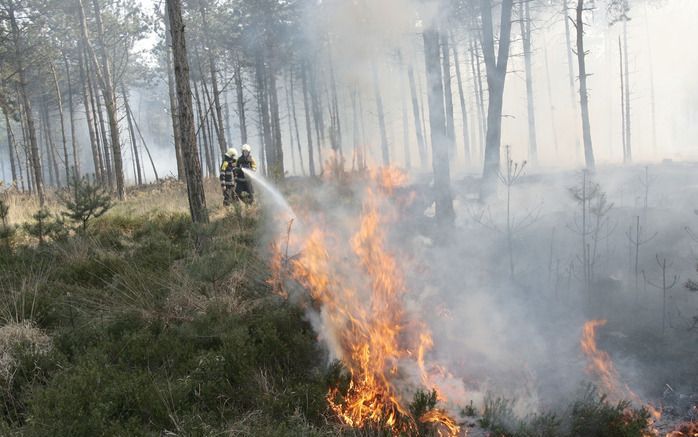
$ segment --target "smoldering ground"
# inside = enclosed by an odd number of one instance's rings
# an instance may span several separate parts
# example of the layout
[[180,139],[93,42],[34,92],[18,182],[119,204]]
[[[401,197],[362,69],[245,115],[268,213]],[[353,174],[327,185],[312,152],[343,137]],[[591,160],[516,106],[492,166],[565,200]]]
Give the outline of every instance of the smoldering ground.
[[[698,311],[698,296],[684,288],[685,281],[694,277],[697,241],[690,229],[698,227],[695,205],[698,201],[698,178],[695,165],[669,163],[646,167],[602,168],[592,175],[579,172],[528,173],[527,168],[511,189],[509,211],[511,246],[507,234],[506,186],[500,186],[498,198],[484,205],[472,200],[472,180],[454,181],[453,189],[458,217],[455,226],[440,225],[430,218],[429,179],[415,173],[404,186],[381,198],[378,210],[384,217],[385,249],[397,262],[397,269],[406,289],[396,310],[403,311],[406,331],[411,323],[424,323],[433,338],[433,345],[425,356],[426,366],[440,371],[430,380],[453,406],[480,405],[486,395],[512,399],[518,415],[554,410],[576,398],[585,382],[598,383],[579,347],[582,327],[587,320],[602,319],[609,322],[598,330],[599,348],[608,351],[617,369],[621,383],[636,393],[641,401],[661,405],[668,388],[688,395],[698,390],[697,330],[689,330]],[[337,248],[347,248],[360,223],[368,177],[360,172],[317,186],[298,181],[289,197],[305,230],[314,226],[337,237]],[[595,200],[589,201],[586,236],[588,272],[584,270],[585,259],[580,227],[582,204],[571,194],[584,180],[607,200],[601,217],[594,216]],[[317,306],[308,313],[333,358],[342,358],[337,340],[328,338]],[[359,270],[350,270],[350,250],[338,249],[330,252],[328,260],[350,275],[367,275]],[[303,232],[291,230],[291,258],[304,251]],[[351,284],[366,289],[356,291],[371,300],[371,288],[363,277]],[[400,382],[418,389],[424,384],[415,374]],[[666,281],[666,301],[661,287],[663,273]],[[409,375],[414,369],[407,365],[403,371]],[[662,272],[661,263],[666,258],[667,270]]]

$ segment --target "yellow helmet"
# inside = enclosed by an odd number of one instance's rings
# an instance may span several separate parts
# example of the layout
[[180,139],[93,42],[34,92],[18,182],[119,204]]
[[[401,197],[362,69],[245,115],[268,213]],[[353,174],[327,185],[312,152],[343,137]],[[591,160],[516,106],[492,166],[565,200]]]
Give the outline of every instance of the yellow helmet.
[[244,144],[242,147],[242,151],[245,152],[251,152],[251,146],[248,144]]
[[232,158],[236,157],[238,153],[236,149],[234,148],[229,148],[225,154],[227,157]]

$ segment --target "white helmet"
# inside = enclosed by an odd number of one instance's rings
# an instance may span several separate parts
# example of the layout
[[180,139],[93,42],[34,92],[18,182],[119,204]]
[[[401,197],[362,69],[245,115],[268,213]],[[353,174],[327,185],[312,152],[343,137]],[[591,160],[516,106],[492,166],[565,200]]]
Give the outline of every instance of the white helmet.
[[241,148],[244,153],[245,151],[249,153],[251,152],[251,146],[248,144],[243,144]]
[[227,157],[232,158],[236,157],[238,154],[237,150],[234,148],[229,148],[225,154]]

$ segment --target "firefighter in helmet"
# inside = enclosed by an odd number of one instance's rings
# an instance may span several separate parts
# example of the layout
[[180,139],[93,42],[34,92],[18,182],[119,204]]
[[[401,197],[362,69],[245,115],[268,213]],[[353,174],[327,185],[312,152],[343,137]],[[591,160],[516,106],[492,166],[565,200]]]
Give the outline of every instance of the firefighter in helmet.
[[229,148],[224,155],[222,163],[220,167],[220,182],[223,193],[223,202],[226,207],[234,201],[236,196],[235,191],[235,182],[234,173],[236,166],[237,150],[233,148]]
[[254,191],[249,177],[244,173],[242,169],[248,169],[246,170],[256,171],[257,167],[256,161],[251,154],[251,147],[247,144],[242,145],[242,155],[237,159],[235,177],[235,192],[238,197],[248,202],[252,202],[254,199]]

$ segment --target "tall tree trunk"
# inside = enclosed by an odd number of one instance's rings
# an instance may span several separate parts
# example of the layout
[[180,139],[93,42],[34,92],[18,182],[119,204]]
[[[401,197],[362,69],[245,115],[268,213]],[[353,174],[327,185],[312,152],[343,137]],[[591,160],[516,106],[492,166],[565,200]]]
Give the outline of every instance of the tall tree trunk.
[[579,70],[579,81],[580,85],[579,89],[583,139],[585,160],[587,169],[594,170],[595,166],[589,117],[587,82],[587,78],[585,58],[586,54],[584,47],[584,25],[583,20],[584,4],[584,0],[578,0],[576,10],[576,20],[575,24],[577,33],[576,42],[577,55]]
[[128,93],[125,86],[122,84],[121,91],[126,111],[126,115],[132,148],[132,152],[135,164],[135,176],[137,185],[143,185],[143,175],[142,170],[135,132],[131,111],[129,110]]
[[103,165],[100,151],[99,138],[95,128],[96,124],[93,118],[93,112],[91,108],[92,101],[91,88],[89,85],[87,77],[89,73],[86,72],[84,62],[82,50],[78,50],[79,54],[80,82],[82,84],[83,104],[86,118],[93,160],[94,171],[96,179],[103,184],[105,183]]
[[[157,170],[153,158],[141,131],[138,123],[135,116],[132,111],[128,100],[124,100],[126,111],[129,113],[137,134],[141,141],[151,164],[151,167],[153,171],[156,182],[159,182],[159,178]],[[143,175],[145,172],[143,169]],[[145,175],[144,178],[145,181]]]
[[390,166],[390,154],[385,122],[385,117],[382,96],[380,90],[380,85],[377,67],[375,63],[371,63],[372,70],[374,93],[381,141],[382,162],[384,166]]
[[170,49],[171,45],[171,31],[169,17],[165,12],[164,18],[166,30],[165,34],[166,50],[166,62],[170,113],[172,125],[173,138],[175,149],[178,179],[181,181],[185,179],[185,169],[181,144],[181,135],[179,131],[179,119],[177,109],[177,98],[175,90],[175,83],[172,70],[172,54]]
[[198,151],[196,143],[189,73],[183,22],[181,8],[181,0],[166,0],[167,12],[171,25],[172,49],[177,92],[180,139],[187,183],[187,189],[192,220],[196,223],[208,223],[208,216]]
[[627,162],[632,162],[632,152],[631,129],[631,117],[630,94],[630,80],[629,71],[628,50],[627,27],[627,18],[623,20],[623,36],[624,56],[623,63],[624,61],[625,77],[624,83],[625,109],[624,107],[625,115],[625,132],[627,152]]
[[446,126],[446,117],[444,107],[443,85],[440,64],[439,32],[434,23],[423,32],[425,62],[428,88],[427,92],[429,111],[429,117],[432,147],[432,163],[434,179],[435,211],[435,218],[442,223],[451,223],[455,220],[450,184],[449,147],[450,143]]
[[623,60],[623,49],[621,41],[621,37],[619,35],[618,40],[619,53],[620,95],[621,121],[621,130],[623,154],[623,159],[624,163],[629,163],[627,142],[626,135],[626,115],[624,107],[625,105],[624,71]]
[[36,135],[36,131],[34,119],[32,111],[31,100],[28,93],[26,77],[23,60],[25,53],[22,42],[22,38],[15,14],[14,1],[10,0],[9,4],[8,13],[14,49],[17,76],[19,80],[18,87],[27,127],[28,139],[29,143],[28,148],[35,183],[34,184],[35,190],[38,195],[40,204],[43,207],[45,200],[43,179],[41,163]]
[[316,77],[315,70],[308,64],[308,73],[310,78],[308,84],[314,122],[316,137],[316,143],[318,158],[318,162],[322,172],[324,164],[322,149],[324,145],[325,133],[325,127],[321,100],[318,94],[319,94],[318,88],[320,84]]
[[[412,166],[412,160],[410,148],[409,133],[409,129],[407,101],[405,93],[405,88],[409,86],[409,85],[405,83],[406,75],[402,74],[399,81],[399,91],[401,103],[402,126],[403,134],[403,148],[405,167],[409,170]],[[398,50],[398,57],[401,63],[402,63],[401,53]]]
[[[105,105],[110,132],[111,149],[114,166],[114,178],[116,182],[117,195],[119,199],[124,199],[125,194],[124,187],[124,181],[123,166],[117,114],[116,102],[110,64],[105,43],[99,0],[92,0],[94,11],[101,57],[101,65],[93,48],[87,32],[87,27],[82,0],[77,0],[82,37],[86,45],[101,87]],[[109,169],[108,174],[112,171]]]
[[75,114],[73,90],[69,61],[64,51],[63,53],[63,57],[66,73],[68,89],[68,99],[70,122],[71,142],[74,168],[73,172],[73,176],[78,178],[81,173],[80,166],[79,146],[75,126]]
[[446,127],[446,131],[448,138],[450,141],[449,148],[449,152],[455,156],[455,130],[454,113],[453,98],[451,82],[451,65],[449,47],[449,43],[447,33],[443,32],[440,35],[441,61],[441,68],[442,68],[445,105]]
[[544,39],[544,54],[546,77],[547,93],[550,110],[551,131],[553,136],[553,143],[556,154],[558,153],[558,142],[556,122],[555,115],[555,107],[553,101],[552,91],[551,84],[551,77],[550,73],[548,55],[547,47],[547,43]]
[[[17,175],[18,175],[16,166],[15,161],[15,150],[16,148],[14,136],[7,111],[3,106],[2,108],[3,114],[5,119],[8,144],[8,150],[10,161],[12,184],[16,186],[19,181]],[[21,165],[20,168],[21,171]]]
[[308,65],[307,61],[304,61],[301,68],[302,89],[303,93],[304,108],[306,124],[306,130],[308,146],[308,151],[309,173],[311,177],[315,177],[316,175],[313,152],[313,139],[311,123],[311,112],[308,85]]
[[220,100],[216,67],[213,50],[213,46],[211,42],[210,34],[204,2],[200,0],[199,8],[202,19],[202,24],[207,50],[206,49],[211,82],[217,127],[216,131],[218,139],[218,143],[221,153],[224,154],[228,148],[226,142],[225,127]]
[[[568,81],[569,85],[570,101],[573,112],[574,119],[577,120],[579,116],[578,112],[578,108],[575,96],[576,93],[575,88],[575,79],[573,59],[572,55],[574,52],[572,45],[570,25],[570,21],[571,19],[568,14],[568,0],[562,0],[563,4],[562,10],[564,25],[565,23],[565,36],[568,72]],[[580,150],[578,131],[575,129],[574,135],[575,141],[575,153]]]
[[415,78],[413,65],[410,63],[407,67],[407,71],[412,107],[412,111],[414,123],[418,149],[421,165],[426,165],[426,147],[422,125],[422,120],[420,112],[420,105],[419,103]]
[[60,173],[55,152],[55,144],[53,140],[52,129],[50,121],[50,116],[48,108],[49,104],[46,93],[42,98],[43,106],[41,109],[43,120],[43,130],[45,138],[45,145],[49,162],[49,177],[52,185],[57,187],[61,185]]
[[234,78],[236,87],[237,107],[238,116],[241,140],[241,144],[246,144],[248,140],[246,119],[245,110],[245,105],[241,62],[238,56],[234,68]]
[[207,114],[205,114],[202,108],[201,100],[202,98],[199,92],[198,86],[194,82],[193,86],[194,92],[194,98],[196,102],[197,110],[199,121],[199,128],[197,129],[201,135],[202,144],[201,146],[204,152],[204,156],[207,172],[210,175],[214,175],[214,168],[211,153],[209,146],[207,127]]
[[483,175],[480,195],[483,200],[496,192],[497,175],[500,167],[501,127],[503,104],[503,98],[511,38],[511,19],[513,0],[503,0],[501,4],[501,14],[498,52],[495,59],[494,36],[492,17],[492,0],[481,0],[481,7],[483,31],[482,46],[487,75],[488,93],[489,98],[488,102],[487,129]]
[[477,39],[476,41],[472,36],[469,41],[470,45],[470,53],[471,67],[473,78],[473,87],[477,105],[478,125],[478,136],[479,140],[477,144],[477,157],[481,158],[483,155],[486,131],[486,124],[484,104],[484,98],[482,82],[481,65]]
[[523,47],[525,70],[525,76],[527,99],[528,131],[529,153],[529,160],[535,165],[538,160],[538,151],[536,129],[535,107],[534,98],[532,70],[531,28],[530,7],[530,0],[520,0],[520,23]]
[[294,143],[293,122],[290,100],[289,85],[289,81],[287,77],[287,82],[284,87],[286,108],[286,116],[288,128],[289,142],[289,148],[291,152],[292,172],[297,175],[298,172],[297,163],[295,155]]
[[274,158],[272,131],[269,108],[269,96],[267,86],[265,63],[262,53],[257,52],[255,59],[255,70],[256,84],[260,116],[261,129],[263,141],[263,153],[266,159],[262,161],[266,163],[267,171],[272,171],[275,165]]
[[61,93],[56,72],[53,64],[50,64],[50,68],[52,72],[56,94],[59,116],[63,149],[63,155],[66,179],[67,185],[70,181],[70,162],[68,156],[68,150],[66,134],[65,130],[64,113]]
[[652,141],[652,147],[656,159],[657,149],[657,140],[656,107],[655,92],[654,69],[651,34],[647,17],[647,1],[644,5],[645,30],[648,59],[650,98],[650,106]]
[[328,61],[330,72],[330,85],[331,89],[329,106],[330,110],[330,130],[332,147],[335,152],[339,152],[340,161],[343,161],[342,141],[341,122],[339,111],[338,94],[335,76],[331,48],[328,44]]
[[276,74],[271,64],[267,67],[268,77],[268,82],[267,80],[269,100],[272,132],[271,152],[273,158],[270,162],[274,163],[268,166],[267,172],[274,180],[279,181],[283,179],[285,175],[285,170],[284,166],[282,137],[278,97],[278,93],[276,81]]
[[113,190],[114,184],[114,168],[112,164],[108,135],[104,119],[100,98],[99,90],[95,86],[93,89],[94,103],[93,109],[96,113],[94,118],[98,121],[98,129],[101,134],[102,154],[105,169],[107,177],[107,183]]
[[289,84],[290,82],[290,103],[292,111],[293,123],[295,131],[296,139],[301,170],[301,174],[304,176],[306,175],[301,147],[301,142],[300,138],[299,129],[295,99],[293,67],[290,70]]
[[471,162],[471,155],[469,135],[469,124],[466,103],[461,73],[459,56],[455,42],[452,41],[451,46],[454,60],[457,82],[459,98],[463,127],[464,158],[466,163]]

